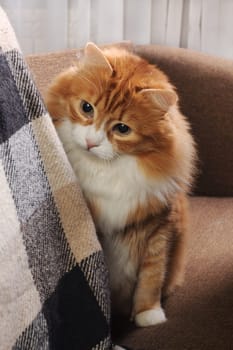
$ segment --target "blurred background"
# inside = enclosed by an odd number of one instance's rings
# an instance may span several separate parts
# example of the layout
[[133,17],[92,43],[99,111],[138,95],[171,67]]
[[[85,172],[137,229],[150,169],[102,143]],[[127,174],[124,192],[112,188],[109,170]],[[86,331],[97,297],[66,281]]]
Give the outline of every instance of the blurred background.
[[157,44],[188,48],[216,55],[233,59],[233,0],[0,0],[0,4],[6,11],[16,32],[20,44],[24,54],[57,51],[69,48],[79,48],[84,46],[87,41],[93,41],[97,44],[110,43],[125,40],[130,40],[137,44]]

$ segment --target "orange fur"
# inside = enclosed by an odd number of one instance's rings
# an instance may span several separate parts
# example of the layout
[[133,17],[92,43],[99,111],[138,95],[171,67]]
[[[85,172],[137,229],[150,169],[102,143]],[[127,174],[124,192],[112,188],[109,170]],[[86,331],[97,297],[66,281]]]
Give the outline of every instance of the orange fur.
[[[178,98],[174,88],[165,74],[156,67],[137,56],[121,49],[112,48],[102,51],[90,45],[86,50],[86,57],[79,62],[76,67],[72,67],[58,76],[50,86],[47,97],[47,106],[57,128],[61,128],[65,119],[69,119],[74,125],[79,124],[85,126],[94,125],[97,132],[103,126],[108,140],[119,157],[126,155],[136,160],[138,171],[142,173],[145,178],[145,183],[154,183],[166,189],[161,197],[152,194],[147,194],[143,201],[135,197],[132,207],[127,213],[124,225],[117,232],[113,229],[111,234],[101,231],[100,221],[104,219],[105,213],[101,208],[100,198],[91,195],[83,188],[104,249],[111,241],[113,251],[106,254],[111,276],[111,265],[116,266],[117,262],[111,261],[114,257],[114,247],[126,247],[129,260],[135,268],[136,278],[132,276],[116,286],[115,281],[112,286],[112,295],[113,303],[118,310],[130,312],[133,318],[141,312],[160,307],[161,292],[169,293],[183,280],[186,233],[188,229],[186,195],[192,183],[195,159],[195,148],[186,118],[180,113],[178,105]],[[87,101],[94,107],[94,118],[86,118],[80,109],[81,100]],[[118,123],[122,123],[130,127],[131,131],[128,135],[122,135],[114,131],[114,126]]]

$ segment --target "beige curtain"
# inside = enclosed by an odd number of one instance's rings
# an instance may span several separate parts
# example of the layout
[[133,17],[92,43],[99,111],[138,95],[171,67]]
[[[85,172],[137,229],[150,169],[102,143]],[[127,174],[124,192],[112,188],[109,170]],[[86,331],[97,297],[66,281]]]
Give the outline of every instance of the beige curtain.
[[225,57],[233,58],[233,0],[58,0],[0,0],[0,4],[7,12],[13,24],[22,48],[25,53],[43,52],[80,47],[90,40],[98,44],[126,40],[130,40],[136,43],[143,44],[151,43],[181,47],[185,47]]

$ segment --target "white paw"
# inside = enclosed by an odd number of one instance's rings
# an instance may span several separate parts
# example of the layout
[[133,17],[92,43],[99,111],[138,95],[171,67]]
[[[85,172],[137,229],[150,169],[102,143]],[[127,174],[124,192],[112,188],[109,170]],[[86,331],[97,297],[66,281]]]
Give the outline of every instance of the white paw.
[[113,350],[124,350],[126,349],[120,346],[116,345],[113,347]]
[[164,322],[167,320],[164,312],[162,308],[159,307],[159,308],[147,310],[137,314],[135,317],[135,324],[140,327],[145,327],[159,324]]

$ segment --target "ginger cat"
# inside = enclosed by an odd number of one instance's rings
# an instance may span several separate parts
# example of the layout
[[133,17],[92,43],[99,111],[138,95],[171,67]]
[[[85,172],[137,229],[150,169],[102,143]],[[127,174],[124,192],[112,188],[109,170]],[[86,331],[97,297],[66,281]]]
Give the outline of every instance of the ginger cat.
[[166,318],[161,302],[161,293],[170,293],[183,279],[186,233],[188,229],[186,195],[192,183],[196,153],[194,143],[187,120],[179,111],[177,94],[165,74],[156,67],[143,59],[122,49],[112,47],[102,51],[92,43],[88,43],[81,58],[75,66],[57,76],[49,88],[47,96],[47,106],[70,162],[76,174],[93,217],[109,269],[113,311],[129,314],[138,326],[149,326],[164,322]]

